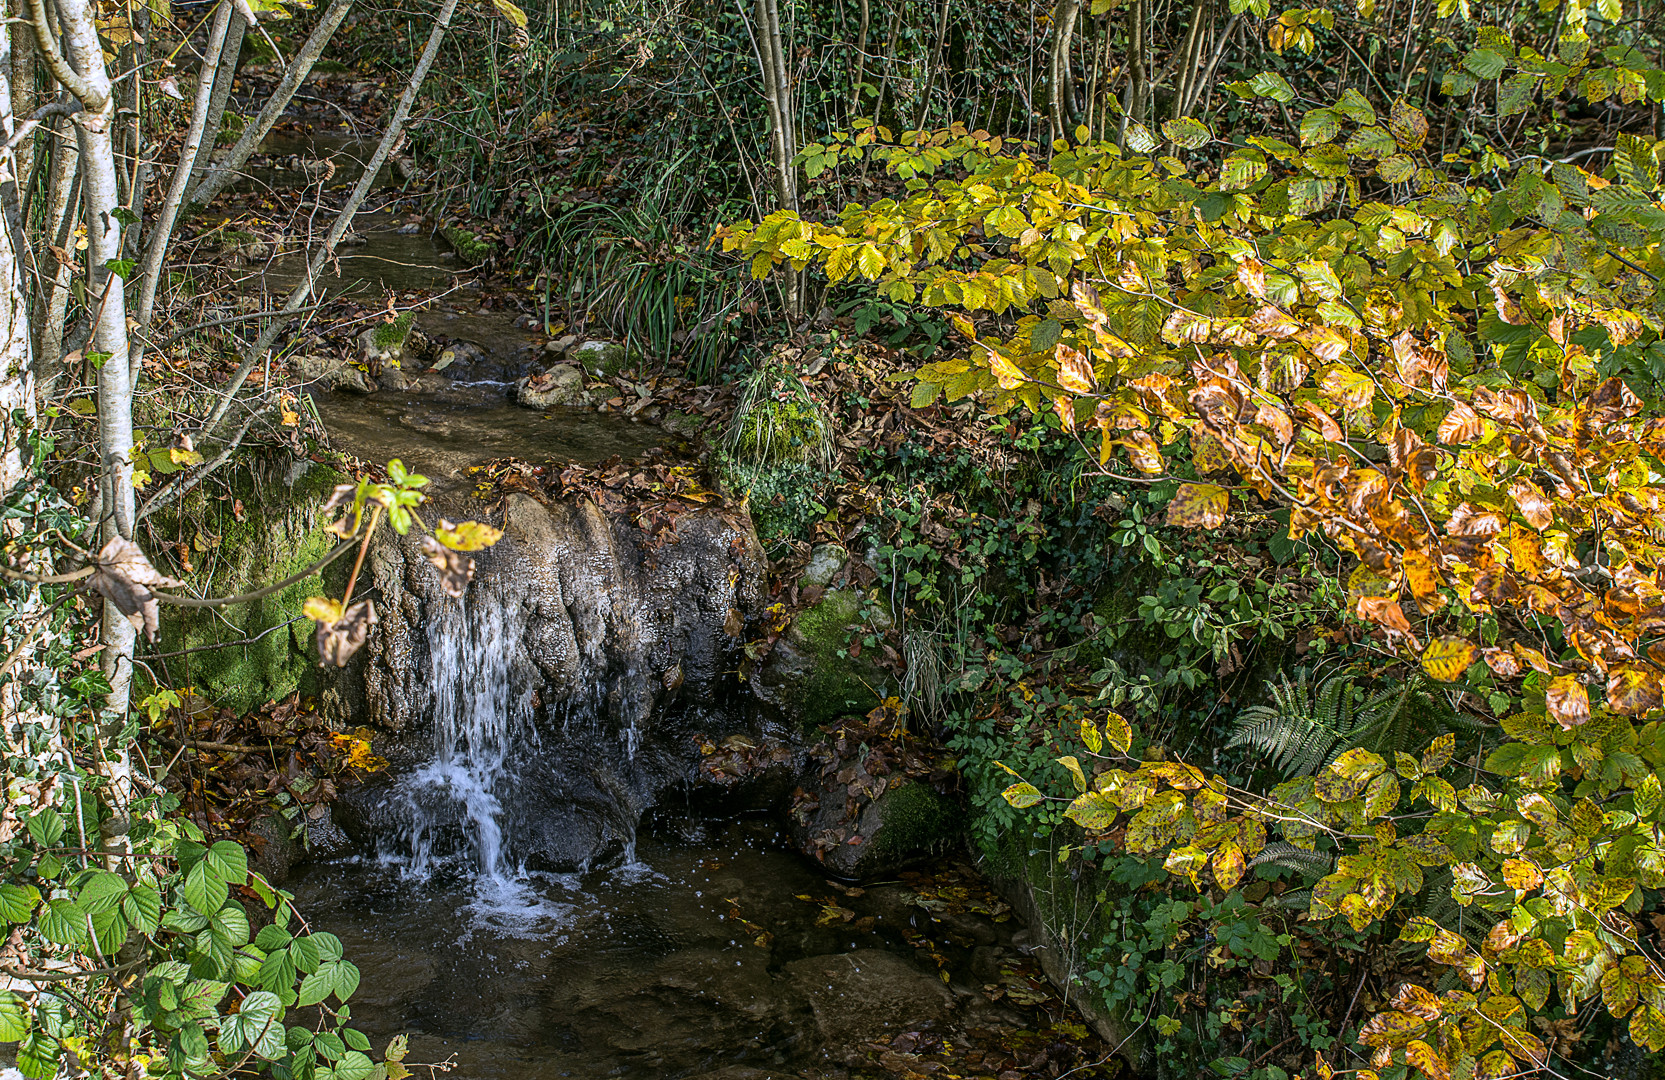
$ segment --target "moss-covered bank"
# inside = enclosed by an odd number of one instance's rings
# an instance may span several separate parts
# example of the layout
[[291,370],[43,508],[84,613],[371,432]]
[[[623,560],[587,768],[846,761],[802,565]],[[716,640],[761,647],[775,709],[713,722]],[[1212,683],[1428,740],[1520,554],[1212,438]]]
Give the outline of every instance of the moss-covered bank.
[[[193,593],[206,596],[238,596],[291,576],[328,553],[337,541],[322,529],[328,523],[318,509],[345,476],[326,466],[302,459],[277,461],[249,456],[230,469],[219,492],[194,492],[177,507],[158,513],[149,525],[158,541],[155,549],[178,543],[191,549],[191,572],[176,562],[170,570],[185,579]],[[164,621],[151,664],[157,677],[174,687],[190,687],[213,704],[244,712],[293,693],[314,694],[320,689],[320,670],[312,650],[311,623],[300,614],[305,598],[342,587],[350,561],[343,560],[268,597],[215,609],[174,609]]]

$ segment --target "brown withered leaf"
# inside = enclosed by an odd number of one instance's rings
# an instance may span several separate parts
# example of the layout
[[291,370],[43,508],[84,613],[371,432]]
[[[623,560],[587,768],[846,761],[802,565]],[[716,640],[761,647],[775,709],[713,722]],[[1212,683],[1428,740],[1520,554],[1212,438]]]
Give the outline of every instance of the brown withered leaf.
[[1511,325],[1523,325],[1526,320],[1518,304],[1499,285],[1493,284],[1492,289],[1494,297],[1494,308],[1500,320]]
[[158,602],[152,589],[156,587],[181,587],[185,582],[164,575],[157,571],[137,544],[118,536],[110,540],[95,556],[96,570],[88,580],[88,586],[114,605],[129,622],[153,641],[159,625]]
[[1640,665],[1615,665],[1608,671],[1607,698],[1609,707],[1615,712],[1625,715],[1636,716],[1659,707],[1665,700],[1658,673]]
[[1344,432],[1338,423],[1328,414],[1314,403],[1306,400],[1300,406],[1302,410],[1312,421],[1321,437],[1329,442],[1342,442],[1345,438]]
[[1531,480],[1521,479],[1510,486],[1509,493],[1524,517],[1535,528],[1541,530],[1547,528],[1554,520],[1554,505]]
[[739,610],[731,608],[726,616],[724,624],[724,631],[727,636],[738,639],[743,636],[745,627],[744,618]]
[[1407,619],[1399,603],[1389,598],[1376,596],[1360,596],[1355,603],[1355,613],[1360,619],[1377,624],[1390,631],[1409,635],[1411,629]]
[[1443,1010],[1439,997],[1424,987],[1410,983],[1403,983],[1390,999],[1390,1003],[1394,1008],[1427,1021],[1439,1020]]
[[1549,714],[1566,730],[1587,723],[1591,716],[1587,689],[1576,675],[1569,674],[1551,678],[1546,694],[1546,707]]
[[1096,386],[1096,379],[1090,360],[1078,350],[1060,343],[1054,347],[1058,371],[1059,386],[1074,393],[1083,394],[1092,392]]
[[475,568],[473,559],[461,552],[449,548],[431,536],[424,536],[420,543],[420,549],[425,558],[438,570],[441,589],[448,597],[462,598],[474,576]]
[[1520,660],[1509,650],[1501,648],[1484,648],[1482,654],[1488,665],[1494,673],[1503,678],[1512,678],[1522,673],[1524,668]]
[[320,513],[326,514],[346,502],[350,502],[358,489],[358,484],[340,484],[334,488],[330,497],[320,509]]
[[321,664],[343,667],[366,642],[369,631],[378,622],[372,600],[365,599],[349,607],[334,621],[319,621],[316,639]]
[[1238,282],[1248,294],[1258,299],[1265,298],[1265,266],[1259,259],[1247,258],[1237,264],[1236,276]]
[[1483,432],[1483,422],[1477,413],[1465,403],[1458,402],[1440,423],[1437,430],[1437,437],[1439,441],[1448,445],[1469,442],[1479,438]]

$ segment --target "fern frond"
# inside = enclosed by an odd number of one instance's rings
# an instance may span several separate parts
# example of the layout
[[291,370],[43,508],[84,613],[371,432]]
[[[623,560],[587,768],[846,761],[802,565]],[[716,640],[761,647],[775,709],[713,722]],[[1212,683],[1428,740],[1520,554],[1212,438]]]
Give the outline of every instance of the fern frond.
[[1267,844],[1248,864],[1250,868],[1268,865],[1297,872],[1310,877],[1321,877],[1330,873],[1333,867],[1333,859],[1327,854],[1303,848],[1282,841],[1275,841]]

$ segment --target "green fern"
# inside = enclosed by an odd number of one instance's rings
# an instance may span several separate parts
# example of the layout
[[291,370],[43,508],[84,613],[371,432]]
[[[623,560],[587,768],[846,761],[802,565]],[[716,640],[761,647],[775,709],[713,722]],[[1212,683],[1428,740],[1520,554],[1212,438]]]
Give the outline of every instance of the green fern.
[[1360,746],[1380,754],[1410,750],[1446,731],[1479,731],[1483,725],[1456,710],[1427,690],[1419,674],[1397,686],[1366,697],[1350,678],[1337,676],[1312,687],[1307,671],[1301,669],[1294,680],[1267,686],[1273,705],[1247,707],[1238,715],[1229,747],[1245,746],[1267,757],[1269,765],[1290,778],[1313,775],[1345,750]]

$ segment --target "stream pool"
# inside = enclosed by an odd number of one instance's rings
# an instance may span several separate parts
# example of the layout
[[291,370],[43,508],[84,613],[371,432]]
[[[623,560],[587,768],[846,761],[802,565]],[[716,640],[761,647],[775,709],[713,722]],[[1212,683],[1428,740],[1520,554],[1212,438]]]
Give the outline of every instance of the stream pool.
[[788,849],[772,823],[682,823],[643,838],[630,864],[582,875],[530,875],[507,881],[476,877],[443,867],[419,881],[397,865],[365,859],[313,865],[290,883],[311,923],[338,935],[364,976],[352,1003],[354,1025],[370,1035],[378,1050],[398,1032],[410,1035],[409,1062],[454,1063],[453,1074],[475,1080],[614,1077],[749,1080],[913,1075],[1110,1077],[1115,1069],[1094,1064],[1094,1047],[1012,941],[1020,925],[967,867],[951,863],[892,882],[851,889],[830,883]]

